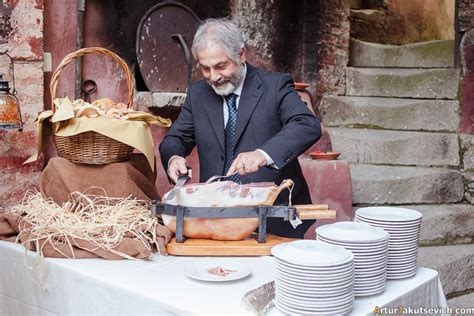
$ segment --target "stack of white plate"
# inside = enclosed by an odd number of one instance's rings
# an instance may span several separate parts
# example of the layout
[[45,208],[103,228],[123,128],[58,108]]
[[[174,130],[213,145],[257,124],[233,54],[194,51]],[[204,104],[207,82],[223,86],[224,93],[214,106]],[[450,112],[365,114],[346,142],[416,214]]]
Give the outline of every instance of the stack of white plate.
[[387,255],[389,235],[385,230],[364,223],[346,222],[337,222],[337,223],[321,226],[316,229],[317,239],[330,244],[342,246],[353,253],[355,271],[354,292],[355,296],[364,296],[377,294],[383,292],[386,286],[386,273]]
[[388,207],[369,207],[365,208],[361,208],[356,211],[355,222],[364,222],[372,226],[382,228],[390,234],[388,247],[387,268],[387,279],[400,279],[416,275],[417,263],[417,258],[419,238],[422,216],[418,211],[402,208]]
[[309,314],[313,315],[346,314],[353,310],[354,300],[354,292],[353,288],[354,274],[353,256],[351,252],[339,246],[329,244],[314,240],[300,240],[278,245],[272,248],[272,253],[277,259],[277,277],[275,283],[275,304],[282,312],[290,314]]

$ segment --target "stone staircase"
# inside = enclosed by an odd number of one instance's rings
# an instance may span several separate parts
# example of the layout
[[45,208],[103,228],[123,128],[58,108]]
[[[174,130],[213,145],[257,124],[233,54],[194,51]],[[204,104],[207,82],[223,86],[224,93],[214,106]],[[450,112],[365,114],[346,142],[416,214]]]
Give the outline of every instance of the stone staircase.
[[[421,244],[427,247],[420,250],[420,265],[437,268],[440,272],[447,296],[474,288],[474,206],[465,200],[465,183],[461,172],[460,141],[457,131],[460,119],[458,93],[460,70],[453,67],[454,49],[452,41],[436,41],[399,46],[384,45],[351,40],[350,65],[346,70],[346,96],[326,96],[321,103],[322,122],[328,130],[334,150],[342,153],[340,158],[350,161],[354,208],[373,205],[383,205],[400,206],[418,210],[423,214]],[[454,277],[459,262],[464,263],[471,272],[463,276]],[[468,286],[459,286],[461,277]],[[455,247],[464,247],[459,252]]]

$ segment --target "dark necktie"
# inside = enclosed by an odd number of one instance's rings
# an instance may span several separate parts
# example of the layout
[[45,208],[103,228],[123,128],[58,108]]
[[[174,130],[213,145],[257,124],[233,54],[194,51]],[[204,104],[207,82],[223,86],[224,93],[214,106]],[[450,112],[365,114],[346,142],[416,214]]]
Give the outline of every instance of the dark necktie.
[[[225,162],[224,175],[226,174],[230,167],[234,159],[234,153],[236,138],[235,136],[237,119],[237,114],[236,101],[238,96],[232,92],[230,95],[225,96],[226,103],[228,107],[229,116],[225,130]],[[240,178],[238,174],[232,175],[229,179],[235,182],[240,182]]]

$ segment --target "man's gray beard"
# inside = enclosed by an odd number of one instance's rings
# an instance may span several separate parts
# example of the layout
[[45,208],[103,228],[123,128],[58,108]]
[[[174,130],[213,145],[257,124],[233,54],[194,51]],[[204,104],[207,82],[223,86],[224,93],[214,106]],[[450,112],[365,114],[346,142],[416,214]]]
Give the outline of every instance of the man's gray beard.
[[217,94],[223,96],[229,95],[229,94],[233,93],[243,78],[245,73],[245,68],[243,64],[241,64],[233,76],[230,77],[229,80],[225,86],[221,88],[218,88],[213,85],[211,81],[207,81],[211,86],[215,92]]

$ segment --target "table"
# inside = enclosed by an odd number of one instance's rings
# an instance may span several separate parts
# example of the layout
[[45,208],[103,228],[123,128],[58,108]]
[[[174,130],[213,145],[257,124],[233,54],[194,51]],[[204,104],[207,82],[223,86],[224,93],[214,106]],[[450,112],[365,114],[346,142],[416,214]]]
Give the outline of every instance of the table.
[[[129,315],[141,315],[226,314],[249,314],[241,305],[241,299],[246,292],[274,279],[276,274],[275,260],[272,256],[258,257],[234,257],[220,258],[218,260],[237,261],[250,267],[252,272],[248,278],[230,282],[208,282],[196,281],[185,276],[184,271],[185,266],[195,261],[209,259],[198,257],[167,257],[156,255],[147,261],[137,260],[126,260],[110,261],[99,259],[85,259],[77,260],[46,258],[42,265],[38,265],[32,270],[26,269],[24,263],[32,267],[36,256],[29,251],[26,255],[23,246],[7,242],[0,241],[0,315]],[[425,268],[418,268],[417,275],[409,279],[387,282],[387,290],[381,294],[364,298],[356,298],[353,314],[362,314],[373,315],[374,306],[405,306],[442,307],[447,305],[436,271]],[[37,279],[43,270],[43,288],[34,283],[33,279]],[[271,308],[269,315],[281,315],[277,308]]]

